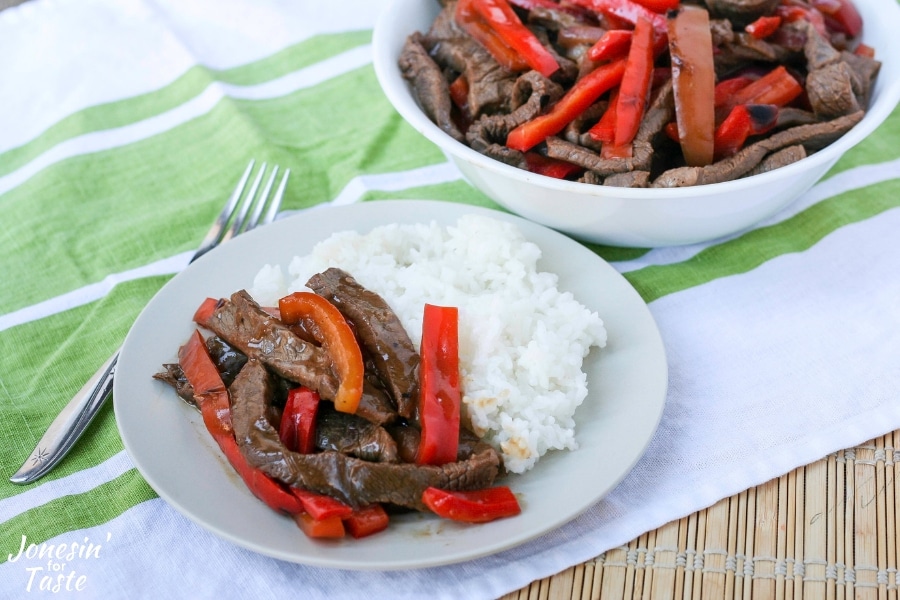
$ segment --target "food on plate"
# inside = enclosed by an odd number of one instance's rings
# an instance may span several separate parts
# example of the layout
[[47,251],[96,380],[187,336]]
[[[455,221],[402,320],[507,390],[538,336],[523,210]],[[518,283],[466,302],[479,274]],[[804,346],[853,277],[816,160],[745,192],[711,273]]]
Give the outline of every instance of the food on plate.
[[861,41],[862,21],[852,0],[713,0],[689,4],[674,0],[441,0],[441,11],[427,32],[416,32],[406,39],[397,64],[425,113],[444,132],[475,150],[504,163],[547,176],[593,184],[623,187],[678,187],[718,183],[765,172],[804,158],[838,139],[863,119],[880,66],[873,49]]
[[364,234],[343,231],[317,245],[311,254],[291,260],[287,284],[280,266],[264,266],[248,290],[203,302],[192,318],[199,326],[179,351],[179,360],[155,375],[200,409],[205,426],[251,491],[271,508],[292,515],[300,528],[313,537],[363,536],[382,530],[395,510],[418,510],[461,521],[481,522],[519,514],[518,502],[501,478],[530,469],[549,449],[575,449],[574,411],[588,393],[582,363],[592,347],[605,345],[605,330],[599,316],[556,288],[556,276],[537,270],[540,252],[512,223],[471,215],[446,228],[431,224],[385,226]]

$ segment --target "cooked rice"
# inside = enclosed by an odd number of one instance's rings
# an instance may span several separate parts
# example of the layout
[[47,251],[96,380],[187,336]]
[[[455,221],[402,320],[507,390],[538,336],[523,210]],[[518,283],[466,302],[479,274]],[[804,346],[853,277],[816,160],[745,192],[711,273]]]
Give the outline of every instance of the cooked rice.
[[509,472],[526,472],[550,449],[576,449],[574,413],[587,395],[587,378],[581,367],[592,346],[604,347],[607,333],[599,316],[579,303],[570,293],[557,290],[557,275],[537,270],[541,252],[513,223],[469,214],[450,227],[428,224],[381,226],[366,234],[349,231],[336,233],[316,246],[310,255],[293,258],[286,278],[280,267],[267,265],[259,272],[250,291],[259,303],[273,305],[284,294],[304,289],[309,276],[333,266],[349,272],[359,283],[381,295],[397,314],[416,346],[420,344],[423,307],[425,303],[459,307],[460,369],[464,418],[473,431],[498,449]]

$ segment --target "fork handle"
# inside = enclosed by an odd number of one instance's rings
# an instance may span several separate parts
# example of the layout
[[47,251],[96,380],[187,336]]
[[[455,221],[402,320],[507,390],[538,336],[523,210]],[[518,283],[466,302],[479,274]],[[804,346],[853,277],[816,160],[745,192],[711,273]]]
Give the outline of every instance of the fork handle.
[[12,483],[25,485],[39,479],[61,461],[87,428],[105,402],[111,395],[119,351],[116,351],[73,397],[53,421],[23,465],[10,479]]

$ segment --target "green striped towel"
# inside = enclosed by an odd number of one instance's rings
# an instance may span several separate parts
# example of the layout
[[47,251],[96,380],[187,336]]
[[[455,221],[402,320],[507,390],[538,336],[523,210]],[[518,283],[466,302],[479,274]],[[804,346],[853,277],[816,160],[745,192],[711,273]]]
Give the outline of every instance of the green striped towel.
[[[496,207],[466,183],[441,152],[403,122],[382,95],[371,65],[371,27],[385,1],[290,1],[34,0],[0,13],[0,442],[0,472],[12,475],[65,402],[120,344],[143,306],[185,264],[251,156],[292,169],[284,210],[294,211],[320,204],[420,198]],[[159,499],[124,453],[111,406],[106,407],[65,462],[38,483],[22,487],[0,480],[0,598],[43,590],[96,598],[183,597],[255,598],[299,594],[304,598],[380,597],[492,598],[616,547],[651,529],[833,452],[900,427],[900,255],[895,242],[900,223],[900,109],[881,128],[845,156],[824,180],[779,215],[743,234],[703,245],[645,250],[591,247],[625,276],[649,304],[666,344],[670,373],[666,413],[645,457],[610,495],[563,528],[504,553],[455,566],[387,573],[315,568],[268,559],[210,534]]]

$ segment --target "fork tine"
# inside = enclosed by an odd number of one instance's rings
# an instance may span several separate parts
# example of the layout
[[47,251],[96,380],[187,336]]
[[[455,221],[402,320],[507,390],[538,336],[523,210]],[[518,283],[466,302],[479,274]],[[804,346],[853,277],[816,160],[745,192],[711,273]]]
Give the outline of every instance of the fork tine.
[[281,204],[285,191],[287,182],[290,174],[290,169],[286,169],[275,195],[262,222],[265,225],[274,221]]
[[[274,220],[282,200],[290,170],[286,169],[279,186],[264,217],[260,220],[260,216],[266,205],[279,168],[275,165],[263,190],[257,194],[268,164],[263,162],[245,196],[244,191],[256,161],[251,160],[219,216],[190,262],[193,262],[208,251],[242,233],[250,230],[261,224],[267,224]],[[247,215],[253,207],[252,215]],[[230,220],[230,226],[226,228]]]
[[263,162],[245,199],[230,226],[224,233],[219,243],[224,243],[242,232],[242,228],[251,204],[257,199],[257,192],[265,171],[267,167],[267,163]]
[[201,243],[191,261],[192,262],[210,250],[218,244],[226,224],[234,211],[237,204],[241,197],[256,160],[251,159],[240,180],[211,228]]
[[258,225],[260,217],[267,202],[278,171],[279,167],[275,165],[267,182],[265,187],[256,200],[254,204],[254,209],[252,214],[248,220],[244,231],[249,231]]

